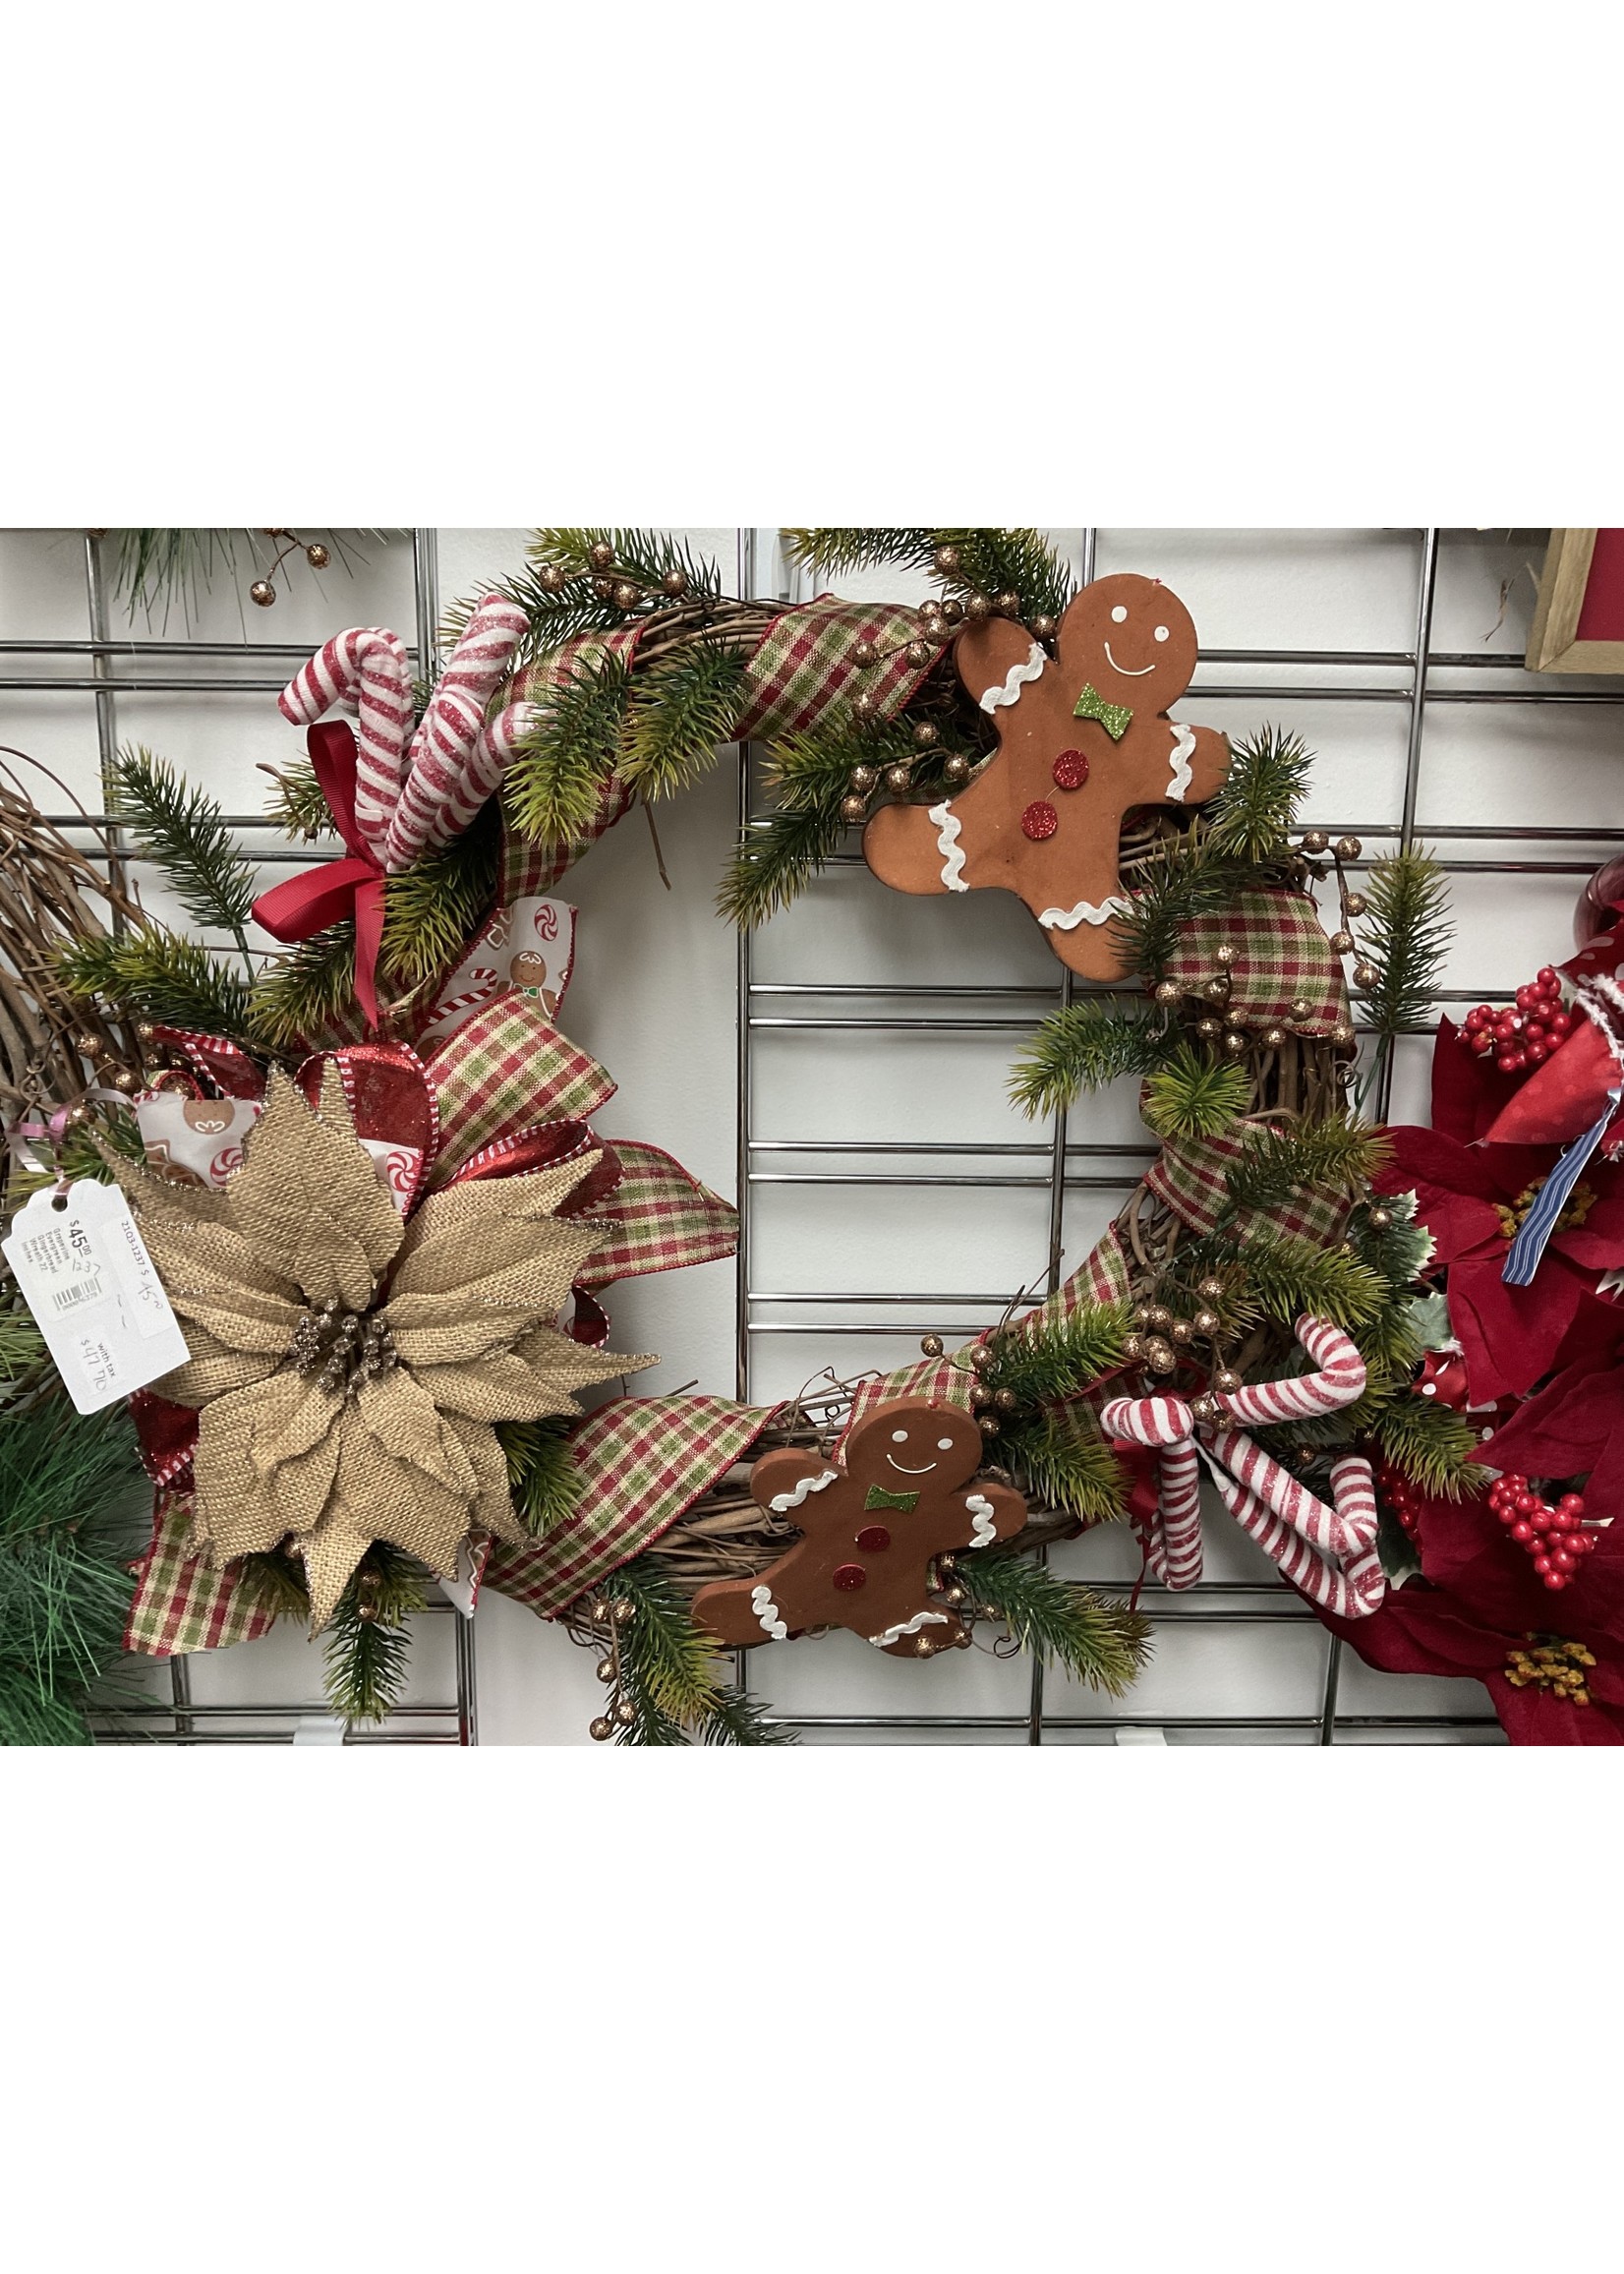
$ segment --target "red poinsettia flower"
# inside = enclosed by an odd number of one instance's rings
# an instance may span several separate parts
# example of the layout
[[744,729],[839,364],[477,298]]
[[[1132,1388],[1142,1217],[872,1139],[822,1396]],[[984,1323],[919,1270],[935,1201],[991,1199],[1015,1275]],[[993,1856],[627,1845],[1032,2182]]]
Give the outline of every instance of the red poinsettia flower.
[[1601,1272],[1624,1264],[1624,1181],[1618,1168],[1599,1160],[1588,1165],[1560,1217],[1530,1286],[1508,1286],[1501,1275],[1512,1241],[1558,1155],[1554,1146],[1469,1146],[1441,1130],[1402,1127],[1390,1132],[1391,1159],[1374,1182],[1386,1194],[1416,1191],[1419,1217],[1436,1241],[1435,1264],[1447,1265],[1450,1321],[1463,1349],[1471,1403],[1479,1404],[1526,1391],[1551,1368],[1586,1297]]
[[1431,1067],[1430,1118],[1433,1129],[1468,1144],[1481,1140],[1506,1105],[1517,1095],[1527,1077],[1499,1073],[1492,1058],[1479,1058],[1465,1045],[1459,1028],[1446,1017],[1440,1019]]
[[1569,1588],[1554,1596],[1543,1587],[1531,1561],[1484,1505],[1420,1498],[1413,1503],[1423,1576],[1391,1593],[1377,1611],[1355,1621],[1319,1614],[1367,1662],[1384,1671],[1480,1678],[1513,1745],[1624,1745],[1624,1522],[1601,1531]]

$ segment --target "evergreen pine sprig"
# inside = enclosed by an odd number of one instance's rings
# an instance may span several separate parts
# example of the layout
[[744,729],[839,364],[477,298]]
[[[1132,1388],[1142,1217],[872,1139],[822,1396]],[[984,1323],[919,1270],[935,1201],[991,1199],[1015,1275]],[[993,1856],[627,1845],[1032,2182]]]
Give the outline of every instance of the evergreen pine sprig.
[[[887,564],[933,572],[950,589],[964,593],[1015,594],[1023,620],[1042,613],[1060,618],[1074,594],[1073,577],[1048,541],[1036,529],[873,529],[796,528],[782,532],[786,556],[818,572],[836,574]],[[936,569],[936,555],[945,547],[957,554],[957,564],[951,572]]]
[[591,824],[607,782],[615,769],[630,687],[630,672],[623,659],[608,653],[592,662],[578,662],[569,680],[537,706],[534,722],[517,741],[504,784],[504,802],[510,819],[522,837],[548,845],[567,841]]
[[238,852],[217,801],[202,790],[188,786],[170,764],[140,744],[119,748],[110,767],[108,787],[109,809],[132,833],[140,855],[157,865],[189,917],[201,927],[229,934],[248,959],[247,931],[256,895],[254,871]]
[[134,927],[123,934],[69,944],[60,954],[59,966],[70,989],[83,998],[111,1004],[128,1016],[218,1033],[247,1045],[252,1041],[251,981],[224,968],[217,958],[200,943],[151,925]]
[[669,796],[688,787],[714,764],[720,746],[729,741],[745,703],[746,661],[731,648],[702,640],[677,648],[633,680],[620,750],[619,773],[648,799]]
[[580,1498],[581,1479],[569,1453],[571,1422],[560,1418],[524,1422],[500,1422],[494,1428],[506,1457],[510,1488],[515,1508],[530,1530],[541,1537],[572,1515]]
[[725,1679],[718,1646],[694,1624],[685,1597],[654,1555],[646,1553],[617,1569],[601,1590],[612,1602],[628,1602],[634,1615],[617,1629],[622,1693],[634,1709],[635,1720],[616,1731],[618,1742],[636,1745],[684,1744],[690,1731],[708,1744],[740,1745],[795,1743],[794,1731],[772,1722],[766,1709]]
[[918,758],[908,726],[899,719],[864,728],[847,712],[836,712],[811,729],[783,736],[768,747],[762,783],[780,805],[801,810],[826,809],[834,811],[848,792],[850,772],[861,763],[878,771]]
[[1162,1138],[1190,1140],[1215,1137],[1229,1131],[1251,1100],[1251,1081],[1246,1068],[1202,1053],[1181,1038],[1163,1065],[1148,1074],[1141,1112],[1149,1128]]
[[245,1554],[236,1566],[239,1585],[255,1601],[262,1612],[272,1618],[290,1616],[307,1622],[310,1615],[310,1600],[303,1568],[280,1551]]
[[1224,1307],[1239,1321],[1269,1317],[1291,1326],[1304,1313],[1326,1316],[1349,1332],[1373,1319],[1390,1298],[1380,1278],[1368,1265],[1340,1247],[1326,1249],[1297,1235],[1258,1231],[1243,1240],[1217,1233],[1180,1248],[1178,1261],[1181,1274],[1192,1284],[1213,1271],[1232,1282]]
[[1096,1089],[1126,1075],[1145,1075],[1166,1061],[1173,1040],[1164,1026],[1138,1014],[1118,1012],[1099,1000],[1084,1000],[1068,1006],[1045,1020],[1013,1068],[1009,1085],[1012,1099],[1029,1118],[1052,1115],[1070,1106],[1082,1091]]
[[1480,1441],[1477,1427],[1467,1417],[1438,1401],[1408,1395],[1395,1399],[1376,1420],[1375,1431],[1389,1463],[1431,1496],[1455,1500],[1479,1497],[1487,1487],[1489,1472],[1475,1460]]
[[1387,855],[1372,864],[1365,886],[1366,910],[1362,922],[1361,952],[1378,970],[1377,980],[1361,995],[1365,1022],[1380,1038],[1380,1051],[1388,1051],[1396,1034],[1428,1023],[1434,1008],[1437,986],[1455,930],[1449,910],[1447,881],[1432,854],[1419,846]]
[[755,929],[795,900],[839,847],[847,828],[837,807],[810,804],[803,807],[782,806],[762,825],[752,828],[738,846],[717,892],[718,910],[741,929]]
[[383,1720],[399,1701],[410,1670],[410,1642],[405,1628],[408,1617],[427,1608],[428,1599],[421,1570],[411,1558],[386,1542],[375,1540],[342,1596],[325,1634],[324,1690],[335,1715],[352,1723]]
[[290,761],[285,769],[267,769],[275,785],[266,812],[267,819],[284,830],[290,837],[308,842],[336,834],[336,824],[309,758]]
[[353,920],[346,919],[301,942],[263,969],[254,996],[251,1015],[253,1040],[262,1048],[285,1051],[306,1047],[331,1031],[353,1004],[355,936]]
[[149,1505],[129,1422],[122,1409],[81,1418],[58,1396],[0,1413],[0,1745],[82,1744],[91,1740],[87,1716],[91,1688],[116,1664],[133,1590],[128,1561],[140,1545]]
[[1069,1396],[1088,1387],[1123,1364],[1123,1342],[1130,1330],[1130,1307],[1124,1302],[1084,1302],[1059,1319],[1037,1312],[990,1339],[985,1346],[988,1357],[981,1378],[993,1390],[1012,1389],[1023,1405]]
[[1261,864],[1285,855],[1299,807],[1308,786],[1314,755],[1297,734],[1267,726],[1232,748],[1230,768],[1224,784],[1208,813],[1207,843],[1215,853],[1247,863]]
[[1127,1481],[1119,1463],[1080,1406],[1047,1410],[1034,1418],[1015,1416],[998,1441],[1015,1467],[1048,1506],[1062,1510],[1088,1526],[1121,1519],[1126,1511]]
[[1276,1209],[1305,1190],[1359,1195],[1365,1190],[1388,1157],[1391,1148],[1383,1131],[1359,1121],[1330,1118],[1317,1122],[1270,1128],[1252,1122],[1240,1130],[1244,1149],[1225,1172],[1227,1199],[1219,1223],[1247,1211]]
[[1124,1605],[1099,1597],[1083,1586],[1063,1581],[1027,1554],[1007,1545],[960,1552],[956,1558],[956,1575],[973,1601],[989,1607],[1005,1623],[1017,1646],[1097,1691],[1118,1698],[1130,1688],[1149,1657],[1151,1638],[1148,1620]]
[[447,970],[466,947],[494,901],[499,857],[499,815],[493,801],[485,807],[466,832],[428,853],[385,883],[385,914],[378,961],[380,977],[403,987],[414,987]]

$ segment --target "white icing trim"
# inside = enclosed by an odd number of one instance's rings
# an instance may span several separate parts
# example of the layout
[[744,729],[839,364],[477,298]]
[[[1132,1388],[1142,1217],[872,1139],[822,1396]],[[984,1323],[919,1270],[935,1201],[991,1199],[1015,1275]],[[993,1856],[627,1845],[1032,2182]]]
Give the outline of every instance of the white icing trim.
[[830,1468],[820,1475],[804,1477],[791,1491],[774,1495],[769,1504],[772,1512],[785,1514],[801,1506],[811,1492],[823,1490],[838,1480],[840,1473]]
[[927,1610],[918,1611],[908,1621],[896,1623],[880,1634],[868,1638],[873,1646],[882,1649],[906,1636],[917,1632],[925,1625],[931,1623],[948,1623],[947,1614]]
[[788,1630],[767,1585],[756,1585],[751,1594],[751,1608],[759,1623],[770,1639],[781,1640],[787,1638]]
[[1038,678],[1046,667],[1048,659],[1041,645],[1035,642],[1030,645],[1027,661],[1011,667],[1003,683],[989,688],[980,697],[978,706],[991,716],[998,708],[1013,705],[1018,701],[1022,686]]
[[1046,909],[1039,914],[1038,920],[1044,928],[1071,930],[1082,922],[1097,927],[1115,914],[1131,912],[1131,904],[1125,899],[1113,897],[1098,904],[1082,901],[1069,911],[1057,907]]
[[1194,730],[1186,725],[1170,721],[1174,737],[1174,747],[1170,762],[1169,798],[1184,802],[1191,784],[1192,770],[1189,761],[1195,746]]
[[944,859],[941,880],[946,889],[953,892],[966,892],[970,888],[960,880],[966,857],[957,843],[962,824],[952,812],[950,801],[945,800],[928,810],[928,818],[938,828],[938,848]]
[[965,1505],[974,1522],[974,1533],[970,1545],[980,1547],[990,1545],[997,1538],[994,1520],[994,1510],[990,1501],[983,1495],[976,1493],[968,1496]]

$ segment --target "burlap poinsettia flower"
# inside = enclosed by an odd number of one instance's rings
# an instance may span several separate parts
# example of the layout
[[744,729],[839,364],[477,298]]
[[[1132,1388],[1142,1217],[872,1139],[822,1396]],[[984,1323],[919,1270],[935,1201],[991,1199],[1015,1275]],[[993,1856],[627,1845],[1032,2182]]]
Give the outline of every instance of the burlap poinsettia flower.
[[194,1355],[153,1386],[166,1399],[200,1410],[195,1466],[198,1546],[217,1565],[287,1543],[304,1558],[315,1632],[328,1620],[372,1542],[387,1540],[446,1575],[471,1529],[518,1544],[528,1537],[511,1507],[505,1457],[492,1424],[577,1412],[572,1391],[655,1362],[582,1347],[553,1323],[582,1264],[610,1227],[560,1221],[554,1211],[601,1158],[597,1151],[533,1174],[467,1183],[428,1198],[404,1221],[358,1137],[337,1068],[328,1062],[314,1112],[294,1082],[273,1071],[245,1161],[216,1192],[171,1184],[126,1162],[113,1163]]

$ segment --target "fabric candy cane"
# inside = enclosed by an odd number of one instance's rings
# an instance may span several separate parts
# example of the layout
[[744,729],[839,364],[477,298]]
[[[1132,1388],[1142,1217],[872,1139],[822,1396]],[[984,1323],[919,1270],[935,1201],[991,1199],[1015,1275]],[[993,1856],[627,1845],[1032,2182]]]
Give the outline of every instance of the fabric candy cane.
[[[1171,1589],[1189,1588],[1200,1576],[1202,1556],[1198,1505],[1198,1466],[1204,1459],[1231,1513],[1296,1586],[1315,1603],[1344,1618],[1364,1615],[1380,1605],[1386,1583],[1375,1547],[1377,1513],[1369,1464],[1356,1454],[1340,1458],[1332,1470],[1333,1505],[1327,1506],[1237,1428],[1199,1422],[1187,1402],[1173,1397],[1110,1400],[1100,1412],[1104,1429],[1161,1452],[1158,1504],[1153,1516],[1135,1522],[1150,1569]],[[1215,1394],[1229,1421],[1264,1425],[1327,1414],[1354,1402],[1364,1389],[1365,1366],[1349,1338],[1326,1319],[1304,1316],[1297,1323],[1297,1336],[1317,1367],[1314,1373]]]
[[515,650],[528,629],[528,617],[517,605],[493,594],[478,604],[437,684],[409,749],[405,779],[389,827],[383,857],[388,871],[397,874],[427,850],[445,843],[464,831],[494,788],[512,746],[505,712],[501,720],[503,748],[486,740],[485,704],[504,676]]
[[406,771],[407,736],[412,719],[411,679],[405,651],[395,632],[377,627],[355,627],[335,636],[293,677],[278,699],[282,715],[294,725],[313,725],[335,705],[357,715],[356,823],[372,851],[380,858]]

